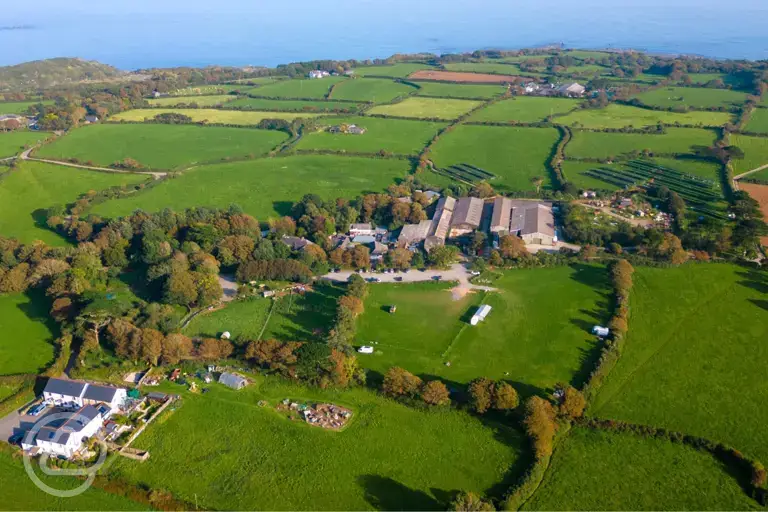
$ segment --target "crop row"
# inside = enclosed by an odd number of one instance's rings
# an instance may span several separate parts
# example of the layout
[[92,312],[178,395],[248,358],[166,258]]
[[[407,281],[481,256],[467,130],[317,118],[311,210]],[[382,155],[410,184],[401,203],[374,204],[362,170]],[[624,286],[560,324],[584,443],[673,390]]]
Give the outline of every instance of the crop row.
[[486,180],[490,179],[495,178],[495,175],[483,169],[470,164],[460,163],[461,164],[456,164],[451,167],[467,174],[475,177],[481,180]]

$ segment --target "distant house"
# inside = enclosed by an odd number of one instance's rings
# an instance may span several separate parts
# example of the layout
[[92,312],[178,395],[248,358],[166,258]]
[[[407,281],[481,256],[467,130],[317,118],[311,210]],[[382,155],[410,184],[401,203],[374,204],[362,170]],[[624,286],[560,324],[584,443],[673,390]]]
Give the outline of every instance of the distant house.
[[309,72],[308,77],[311,79],[318,79],[326,77],[327,77],[331,74],[327,71],[323,70],[313,70]]
[[456,237],[461,236],[479,228],[482,216],[484,200],[474,197],[462,197],[456,203],[453,213],[453,217],[451,221],[451,228],[450,237]]
[[529,82],[524,85],[524,89],[526,94],[531,94],[537,92],[541,89],[540,85],[534,82]]
[[361,235],[373,236],[376,232],[376,231],[373,225],[369,223],[357,223],[355,224],[351,224],[349,228],[349,235],[353,237]]
[[233,373],[225,372],[220,375],[219,379],[219,383],[223,384],[235,390],[239,390],[247,386],[248,382],[245,378]]
[[349,70],[345,70],[344,73],[347,76],[351,76],[355,75],[355,73],[354,69],[347,69]]
[[99,122],[99,118],[97,116],[93,115],[86,115],[85,118],[85,124],[88,124],[95,123]]
[[358,126],[354,124],[344,124],[340,125],[335,125],[328,128],[329,133],[337,133],[357,135],[361,135],[366,133],[366,129]]
[[558,92],[563,95],[570,97],[582,97],[586,91],[585,87],[575,82],[571,83],[564,84],[558,88]]
[[303,250],[310,245],[314,245],[314,243],[302,237],[297,237],[285,235],[281,239],[282,242],[289,247],[292,251],[299,251]]

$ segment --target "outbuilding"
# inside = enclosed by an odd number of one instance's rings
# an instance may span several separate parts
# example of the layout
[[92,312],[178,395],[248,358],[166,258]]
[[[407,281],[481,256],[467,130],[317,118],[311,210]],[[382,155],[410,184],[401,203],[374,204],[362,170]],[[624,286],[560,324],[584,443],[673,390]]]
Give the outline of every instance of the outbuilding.
[[470,320],[470,324],[474,326],[485,319],[492,309],[490,305],[483,305],[479,306],[477,310]]
[[247,386],[248,382],[245,378],[239,375],[233,373],[225,372],[220,375],[219,379],[219,383],[223,384],[235,390],[239,390]]

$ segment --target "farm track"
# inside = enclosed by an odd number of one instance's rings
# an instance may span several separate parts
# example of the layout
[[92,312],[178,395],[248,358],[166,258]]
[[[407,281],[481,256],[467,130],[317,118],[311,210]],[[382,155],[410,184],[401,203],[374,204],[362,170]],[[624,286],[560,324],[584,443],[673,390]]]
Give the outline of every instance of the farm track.
[[119,174],[136,174],[153,176],[154,179],[160,179],[167,176],[169,172],[149,171],[132,171],[84,165],[61,161],[35,158],[29,156],[31,152],[34,148],[30,148],[19,155],[19,159],[24,160],[40,162],[58,165],[89,170]]
[[733,180],[736,181],[754,173],[756,173],[765,169],[768,169],[768,164],[765,164],[761,166],[746,172],[740,174],[733,177]]

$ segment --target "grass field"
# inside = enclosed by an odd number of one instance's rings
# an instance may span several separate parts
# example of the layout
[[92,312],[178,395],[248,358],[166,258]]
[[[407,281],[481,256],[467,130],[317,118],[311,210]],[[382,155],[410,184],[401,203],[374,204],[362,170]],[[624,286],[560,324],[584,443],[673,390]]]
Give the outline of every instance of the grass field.
[[715,181],[716,183],[720,184],[721,165],[711,162],[694,159],[680,158],[679,159],[671,158],[657,157],[652,160],[662,166],[667,167],[686,173]]
[[43,158],[65,159],[74,157],[83,162],[91,161],[96,165],[106,166],[128,157],[132,158],[149,167],[157,169],[170,169],[202,162],[214,162],[226,157],[235,158],[265,154],[289,137],[286,133],[273,130],[262,130],[222,127],[204,127],[192,125],[136,124],[99,124],[75,130],[38,150],[36,156]]
[[498,102],[476,112],[469,118],[469,122],[509,122],[513,121],[525,123],[534,123],[544,121],[551,115],[562,114],[569,112],[577,108],[580,102],[564,98],[545,98],[525,96],[520,96]]
[[417,91],[417,88],[411,86],[389,80],[372,78],[368,79],[360,78],[358,79],[350,79],[340,84],[333,89],[330,99],[361,101],[377,103],[385,103],[391,101],[397,97],[402,97]]
[[512,64],[507,64],[499,62],[483,62],[481,63],[449,63],[444,66],[446,70],[451,71],[485,73],[511,75],[516,75],[520,73],[520,68]]
[[463,99],[489,99],[503,94],[506,90],[505,86],[497,85],[474,85],[468,84],[432,83],[424,81],[417,84],[421,87],[416,95],[430,97],[430,96],[449,97]]
[[633,97],[650,106],[655,106],[664,108],[677,107],[700,109],[719,107],[729,108],[741,105],[746,101],[747,95],[740,92],[724,89],[685,87],[662,87],[657,89],[648,91],[639,94]]
[[355,112],[360,108],[360,104],[348,102],[340,102],[316,100],[277,100],[262,98],[254,98],[250,97],[237,99],[227,104],[227,107],[245,107],[257,110],[271,110],[305,112],[326,112],[345,111],[351,113]]
[[318,149],[357,152],[377,152],[382,149],[396,154],[418,154],[437,132],[447,124],[438,122],[375,118],[371,117],[347,117],[343,118],[327,118],[322,121],[323,125],[355,124],[367,130],[364,134],[331,133],[324,129],[318,131],[305,134],[296,146],[297,149]]
[[151,107],[172,107],[181,104],[195,104],[202,107],[213,107],[222,105],[236,99],[236,95],[214,95],[192,96],[176,96],[156,98],[147,100]]
[[43,369],[54,357],[52,341],[57,335],[57,327],[54,321],[49,317],[50,302],[43,293],[0,295],[0,332],[4,333],[0,341],[0,374],[37,373]]
[[176,90],[170,93],[170,96],[190,96],[207,95],[226,94],[233,91],[243,90],[243,85],[223,84],[215,84],[213,85],[193,86]]
[[558,119],[558,123],[568,125],[578,125],[588,128],[621,128],[631,126],[638,128],[656,125],[660,122],[671,125],[677,123],[682,125],[705,126],[721,126],[733,119],[729,113],[717,112],[705,112],[697,111],[682,113],[676,113],[664,111],[656,111],[616,104],[612,104],[603,109],[595,109],[579,110]]
[[28,145],[33,145],[51,135],[45,132],[40,132],[25,130],[0,133],[0,158],[10,157],[19,153]]
[[147,176],[131,174],[113,174],[90,171],[34,162],[23,162],[14,170],[6,174],[0,182],[0,232],[3,236],[16,238],[25,243],[41,240],[51,245],[65,245],[66,241],[45,226],[45,209],[51,206],[65,204],[76,200],[80,194],[93,190],[101,190],[114,186],[135,184],[146,180]]
[[398,64],[382,66],[362,66],[354,68],[355,74],[362,77],[369,76],[383,76],[397,78],[404,78],[416,71],[424,69],[431,69],[434,67],[427,64],[411,63],[398,63]]
[[557,450],[541,485],[524,507],[525,510],[753,510],[761,508],[743,492],[739,484],[715,458],[692,448],[665,440],[574,427]]
[[52,100],[44,100],[40,101],[35,101],[13,102],[0,102],[0,114],[21,114],[25,113],[30,106],[35,105],[41,103],[44,105],[51,105],[55,102]]
[[284,119],[289,121],[298,118],[307,118],[314,117],[318,114],[306,113],[242,111],[207,109],[167,109],[154,108],[150,109],[139,109],[131,110],[117,114],[110,118],[114,121],[126,121],[141,122],[152,119],[161,113],[177,113],[189,116],[195,123],[224,124],[241,125],[245,126],[258,124],[262,119]]
[[744,158],[731,160],[736,174],[746,172],[759,167],[768,163],[768,138],[737,135],[734,134],[730,136],[730,143],[742,149],[744,153]]
[[745,131],[759,133],[764,133],[768,134],[768,108],[756,108],[752,113],[750,119],[745,128]]
[[432,159],[438,167],[445,167],[459,163],[468,163],[484,169],[498,176],[489,182],[497,191],[512,190],[534,190],[530,181],[533,176],[542,176],[547,183],[549,176],[546,163],[560,136],[555,128],[528,128],[461,125],[445,135],[432,147]]
[[321,99],[326,96],[332,85],[336,84],[346,79],[345,77],[326,77],[321,79],[298,79],[284,80],[260,86],[256,88],[248,90],[247,93],[252,96],[283,98]]
[[712,130],[679,128],[667,128],[667,133],[659,135],[653,134],[630,134],[582,131],[574,130],[572,138],[566,147],[566,155],[570,157],[583,158],[604,158],[615,157],[635,151],[649,150],[653,153],[669,154],[674,153],[690,153],[693,146],[712,146],[717,134]]
[[585,162],[566,160],[562,162],[561,169],[567,181],[572,183],[580,189],[601,190],[616,190],[619,188],[614,185],[584,174],[584,172],[596,168],[601,168],[605,167],[612,168],[618,168],[618,166],[603,164],[598,164],[591,162]]
[[[360,344],[375,342],[376,354],[360,357],[366,366],[383,373],[391,366],[398,365],[418,374],[437,375],[451,381],[465,383],[477,377],[510,380],[523,393],[528,394],[552,388],[557,381],[581,384],[596,352],[595,340],[588,330],[595,324],[605,320],[606,274],[601,267],[576,266],[545,269],[508,271],[492,285],[501,292],[472,294],[454,302],[446,285],[371,285],[365,313],[358,322],[357,338]],[[480,303],[490,304],[493,308],[487,320],[478,326],[468,326],[468,319]],[[388,312],[388,305],[398,306],[395,315]]]
[[768,460],[768,431],[764,427],[768,419],[768,411],[764,406],[768,396],[765,374],[768,352],[764,343],[768,336],[768,280],[764,274],[725,264],[693,265],[667,269],[637,268],[634,276],[628,337],[621,357],[598,396],[591,413],[600,417],[618,419],[681,431],[726,443],[761,460]]
[[[122,459],[112,468],[130,480],[168,489],[175,494],[206,509],[248,510],[445,510],[454,490],[485,491],[498,498],[507,489],[524,464],[521,452],[526,440],[512,428],[494,424],[486,427],[481,420],[464,412],[449,409],[421,410],[399,404],[364,389],[337,391],[305,388],[274,378],[255,377],[256,383],[238,392],[213,384],[206,395],[190,394],[177,385],[161,389],[183,394],[183,406],[151,427],[137,441],[134,446],[148,449],[153,456],[144,463]],[[342,432],[331,432],[296,421],[290,421],[270,407],[286,398],[301,401],[331,402],[353,409],[352,421]],[[262,399],[270,406],[256,405]]]
[[367,111],[371,114],[375,114],[402,117],[426,118],[452,120],[457,118],[482,104],[480,101],[457,99],[431,98],[423,97],[412,97],[395,104],[378,106]]
[[148,211],[158,211],[166,207],[178,210],[197,206],[226,207],[233,203],[240,205],[246,212],[264,221],[267,217],[287,215],[293,203],[310,191],[326,199],[334,199],[340,197],[352,198],[363,193],[382,191],[397,179],[404,178],[411,165],[408,161],[313,155],[276,158],[200,167],[187,172],[175,179],[130,198],[114,200],[101,204],[94,208],[93,212],[109,217],[115,217],[129,214],[138,208]]

